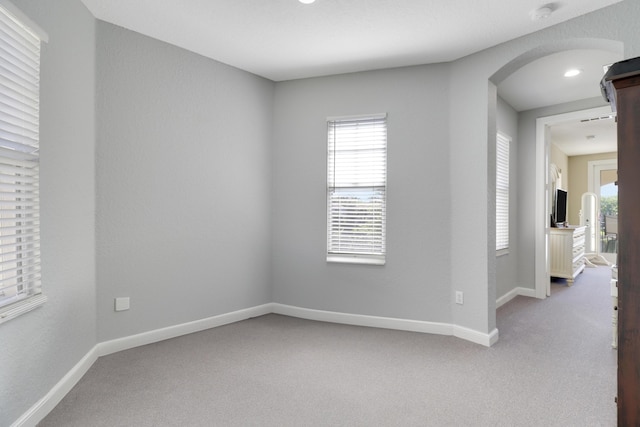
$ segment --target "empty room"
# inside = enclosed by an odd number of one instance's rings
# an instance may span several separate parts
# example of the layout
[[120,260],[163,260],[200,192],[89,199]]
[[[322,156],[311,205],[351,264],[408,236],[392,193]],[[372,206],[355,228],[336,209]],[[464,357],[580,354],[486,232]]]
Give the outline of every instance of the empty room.
[[[615,259],[587,266],[575,277],[556,279],[548,267],[549,215],[555,214],[544,184],[551,171],[547,152],[557,149],[544,135],[552,117],[612,109],[599,88],[605,65],[640,56],[640,2],[633,0],[508,1],[240,0],[199,1],[0,0],[0,189],[3,195],[0,205],[0,426],[138,425],[616,425],[616,349],[612,347],[610,282]],[[566,223],[581,224],[579,169],[588,163],[564,154],[558,186],[569,192]],[[582,72],[571,80],[562,75],[570,65]]]

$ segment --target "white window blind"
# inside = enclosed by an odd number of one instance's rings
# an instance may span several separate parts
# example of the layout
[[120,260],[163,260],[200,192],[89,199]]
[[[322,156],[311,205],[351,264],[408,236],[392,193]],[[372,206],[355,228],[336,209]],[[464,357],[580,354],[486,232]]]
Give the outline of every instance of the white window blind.
[[509,249],[509,162],[510,138],[498,132],[497,137],[497,144],[496,151],[497,155],[496,172],[496,250],[499,251]]
[[41,305],[46,299],[41,293],[39,227],[39,110],[40,38],[4,8],[0,6],[0,323]]
[[327,173],[328,261],[354,262],[383,264],[386,251],[386,233],[387,135],[386,114],[373,116],[328,119],[328,158]]

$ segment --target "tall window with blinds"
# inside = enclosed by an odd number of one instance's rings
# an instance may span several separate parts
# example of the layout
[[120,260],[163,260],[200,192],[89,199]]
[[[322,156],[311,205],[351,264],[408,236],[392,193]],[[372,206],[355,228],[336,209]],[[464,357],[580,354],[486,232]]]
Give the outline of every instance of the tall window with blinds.
[[510,186],[509,177],[509,173],[510,139],[502,133],[498,133],[496,151],[497,155],[496,164],[496,250],[500,253],[505,253],[509,247],[509,190]]
[[40,37],[26,26],[12,13],[0,6],[0,323],[30,310],[44,303],[45,299],[41,291],[39,227],[39,116]]
[[362,117],[328,118],[327,201],[327,218],[328,224],[327,237],[327,262],[348,262],[370,264],[384,264],[386,253],[386,204],[387,182],[387,127],[386,114],[381,114]]

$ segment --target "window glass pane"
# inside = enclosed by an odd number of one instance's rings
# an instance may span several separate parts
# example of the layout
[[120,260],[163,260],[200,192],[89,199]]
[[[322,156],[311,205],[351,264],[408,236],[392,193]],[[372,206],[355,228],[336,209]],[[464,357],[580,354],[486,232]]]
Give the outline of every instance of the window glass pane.
[[509,148],[510,142],[508,138],[498,132],[496,152],[497,153],[496,174],[496,250],[503,250],[509,248]]
[[329,120],[328,126],[327,198],[328,242],[328,254],[340,254],[356,256],[385,256],[386,223],[386,117]]
[[601,185],[600,190],[601,240],[601,253],[609,254],[613,254],[617,253],[618,241],[618,188],[616,184],[617,178],[617,170],[602,170],[600,173],[600,181]]

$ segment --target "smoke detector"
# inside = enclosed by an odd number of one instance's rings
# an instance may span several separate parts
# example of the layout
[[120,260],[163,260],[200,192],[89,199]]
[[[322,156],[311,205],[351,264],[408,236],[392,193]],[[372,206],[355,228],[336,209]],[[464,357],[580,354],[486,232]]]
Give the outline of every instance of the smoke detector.
[[537,21],[546,19],[552,15],[553,9],[550,5],[548,5],[532,11],[530,14],[532,21]]

